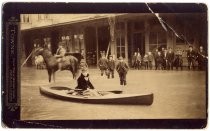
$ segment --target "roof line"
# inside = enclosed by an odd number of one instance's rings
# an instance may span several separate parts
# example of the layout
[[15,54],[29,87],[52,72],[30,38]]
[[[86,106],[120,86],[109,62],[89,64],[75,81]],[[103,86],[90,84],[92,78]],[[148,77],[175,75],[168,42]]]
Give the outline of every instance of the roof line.
[[[47,28],[52,27],[56,27],[65,25],[69,24],[73,24],[85,22],[96,20],[107,18],[112,16],[100,16],[101,17],[93,18],[89,18],[81,20],[77,20],[73,21],[60,23],[54,24],[43,26],[38,27],[34,27],[26,29],[22,29],[21,31],[26,31],[38,29]],[[127,14],[128,13],[122,13],[124,14],[119,14],[115,15],[117,14],[113,15],[114,16],[119,16]]]

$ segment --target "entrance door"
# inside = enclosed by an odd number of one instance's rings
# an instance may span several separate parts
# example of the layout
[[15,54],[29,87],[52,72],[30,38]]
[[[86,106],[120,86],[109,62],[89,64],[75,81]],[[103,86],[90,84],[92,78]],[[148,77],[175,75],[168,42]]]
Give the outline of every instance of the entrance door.
[[97,59],[96,54],[97,56],[96,51],[96,31],[94,27],[86,27],[85,32],[85,39],[86,55],[86,61],[88,65],[95,65],[97,64],[97,60],[95,59]]
[[59,32],[55,30],[56,31],[52,31],[51,36],[51,49],[53,54],[55,54],[57,49],[58,49],[59,37]]
[[133,53],[136,52],[140,51],[140,54],[143,55],[145,54],[145,46],[144,37],[143,33],[134,33],[133,36]]
[[[102,54],[106,54],[108,47],[110,39],[110,34],[108,26],[101,26],[103,27],[99,27],[98,30],[98,51],[99,49],[98,54],[99,58],[100,58]],[[109,55],[109,52],[108,53]]]

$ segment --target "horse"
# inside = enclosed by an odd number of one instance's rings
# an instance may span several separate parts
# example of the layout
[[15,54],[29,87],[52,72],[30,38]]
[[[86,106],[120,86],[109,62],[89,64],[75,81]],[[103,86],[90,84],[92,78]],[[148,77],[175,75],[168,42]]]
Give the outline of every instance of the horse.
[[73,56],[69,55],[65,56],[65,57],[61,62],[58,62],[56,57],[52,55],[51,51],[50,50],[46,48],[41,48],[41,47],[37,49],[34,52],[36,56],[41,55],[43,58],[46,65],[46,67],[48,74],[49,82],[51,82],[51,76],[53,76],[54,83],[55,81],[55,72],[59,69],[58,65],[60,64],[58,63],[61,63],[61,70],[70,70],[73,76],[73,79],[77,79],[76,78],[78,74],[78,65],[79,67],[78,63],[79,63],[77,58]]

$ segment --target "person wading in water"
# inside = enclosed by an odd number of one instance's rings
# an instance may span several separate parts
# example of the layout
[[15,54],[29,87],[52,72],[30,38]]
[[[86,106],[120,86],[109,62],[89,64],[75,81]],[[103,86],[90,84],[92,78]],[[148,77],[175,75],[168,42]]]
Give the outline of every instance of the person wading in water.
[[126,63],[123,59],[123,57],[119,57],[119,62],[116,67],[116,69],[119,75],[120,79],[120,85],[125,85],[123,86],[127,85],[126,78],[127,73],[129,69],[128,65]]

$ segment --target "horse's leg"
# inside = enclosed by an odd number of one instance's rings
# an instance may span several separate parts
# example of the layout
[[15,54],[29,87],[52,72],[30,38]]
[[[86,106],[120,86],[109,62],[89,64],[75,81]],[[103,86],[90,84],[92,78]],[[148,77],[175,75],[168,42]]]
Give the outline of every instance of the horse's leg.
[[52,74],[51,70],[48,70],[48,72],[49,84],[51,81],[51,72]]
[[71,67],[70,65],[69,69],[73,76],[73,79],[76,79],[75,72],[76,74],[74,64],[70,59]]
[[55,84],[55,71],[52,72],[53,76],[53,80]]
[[68,71],[69,70],[72,74],[74,80],[75,79],[75,75],[74,72],[73,67],[69,67]]

